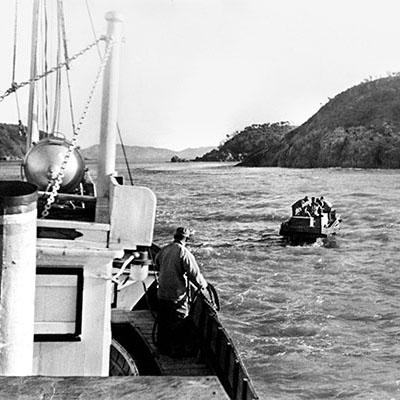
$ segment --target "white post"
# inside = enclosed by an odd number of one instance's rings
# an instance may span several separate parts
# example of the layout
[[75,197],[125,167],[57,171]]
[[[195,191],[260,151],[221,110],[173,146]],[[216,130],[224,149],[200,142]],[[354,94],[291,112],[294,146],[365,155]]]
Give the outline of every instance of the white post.
[[[110,188],[110,176],[115,174],[116,140],[117,127],[118,97],[120,59],[120,46],[122,35],[122,27],[123,17],[118,13],[113,11],[106,14],[106,19],[108,22],[107,39],[112,40],[113,44],[110,57],[107,64],[104,74],[103,93],[101,123],[97,185],[98,195],[98,200],[103,198],[108,200]],[[96,222],[106,222],[102,216],[97,209],[96,216]],[[100,201],[98,206],[102,207],[102,201]]]
[[13,181],[0,181],[0,375],[17,376],[32,375],[33,361],[34,315],[36,264],[36,223],[37,211],[36,207],[37,187],[29,183]]

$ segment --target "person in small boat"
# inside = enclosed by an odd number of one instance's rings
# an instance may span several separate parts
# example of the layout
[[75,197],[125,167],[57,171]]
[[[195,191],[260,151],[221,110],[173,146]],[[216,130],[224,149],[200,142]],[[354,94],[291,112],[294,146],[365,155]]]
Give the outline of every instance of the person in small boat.
[[294,203],[292,205],[292,214],[293,216],[298,215],[302,215],[309,202],[308,196],[303,197],[305,198],[300,199]]
[[308,207],[307,210],[312,217],[317,217],[321,216],[321,213],[322,209],[319,203],[315,197],[311,197],[311,202]]
[[159,300],[157,344],[160,352],[175,356],[182,356],[186,355],[193,350],[193,338],[189,337],[191,328],[189,316],[190,307],[189,296],[189,282],[193,283],[199,290],[206,289],[208,285],[206,280],[203,276],[193,254],[187,249],[186,244],[190,237],[191,233],[188,228],[179,227],[176,231],[173,242],[163,247],[156,256],[155,263],[159,273],[158,302]]
[[332,220],[335,219],[335,210],[332,209],[332,204],[325,200],[323,196],[320,196],[319,201],[319,202],[321,209],[321,214],[322,212],[328,215],[328,220]]
[[328,213],[329,213],[332,207],[332,206],[329,202],[324,199],[324,196],[320,196],[319,201],[321,207],[323,212]]

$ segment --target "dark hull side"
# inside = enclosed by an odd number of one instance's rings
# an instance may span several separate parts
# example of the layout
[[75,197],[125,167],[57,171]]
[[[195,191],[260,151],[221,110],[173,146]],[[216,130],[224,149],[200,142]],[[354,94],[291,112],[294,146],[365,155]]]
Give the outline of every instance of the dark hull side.
[[299,242],[311,243],[315,242],[319,238],[326,238],[337,233],[340,227],[341,218],[336,218],[329,222],[328,226],[322,228],[320,219],[292,217],[289,220],[282,223],[280,228],[279,235],[284,237],[291,242],[301,243]]

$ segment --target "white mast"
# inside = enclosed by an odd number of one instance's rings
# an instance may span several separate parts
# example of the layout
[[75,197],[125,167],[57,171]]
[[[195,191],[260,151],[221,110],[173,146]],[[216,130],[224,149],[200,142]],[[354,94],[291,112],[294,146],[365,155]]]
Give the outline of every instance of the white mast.
[[113,41],[110,57],[106,66],[104,74],[102,109],[101,118],[100,139],[98,169],[97,183],[98,197],[98,208],[96,211],[96,221],[106,222],[105,209],[108,205],[108,200],[110,188],[110,176],[115,175],[116,141],[117,125],[119,77],[120,59],[120,46],[122,35],[122,24],[123,20],[122,15],[114,11],[110,11],[105,15],[108,22],[107,39]]
[[[31,81],[29,95],[28,118],[28,128],[26,145],[27,147],[27,152],[33,143],[39,141],[39,131],[38,127],[37,114],[36,83]],[[39,0],[34,0],[33,9],[32,31],[31,48],[31,59],[30,76],[32,80],[37,74],[37,55],[38,37],[39,15]]]

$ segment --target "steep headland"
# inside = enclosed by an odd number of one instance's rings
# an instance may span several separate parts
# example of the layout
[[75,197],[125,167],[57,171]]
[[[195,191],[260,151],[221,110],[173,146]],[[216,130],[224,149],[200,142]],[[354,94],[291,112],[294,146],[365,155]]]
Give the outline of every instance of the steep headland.
[[302,168],[345,167],[360,168],[400,168],[400,76],[396,75],[371,81],[364,82],[341,93],[332,99],[304,124],[288,133],[282,138],[280,142],[258,150],[245,159],[240,165],[247,166],[272,166]]
[[245,159],[251,154],[260,149],[271,149],[278,145],[284,136],[290,131],[295,128],[287,122],[277,122],[275,123],[255,124],[247,127],[241,131],[236,132],[231,135],[227,135],[226,140],[220,144],[218,148],[213,150],[198,158],[194,161],[240,161]]
[[[176,151],[162,148],[135,146],[125,146],[125,152],[127,157],[130,162],[163,162],[170,161],[175,157],[186,160],[191,160],[206,153],[212,149],[212,147],[188,148],[180,151]],[[97,160],[99,152],[99,145],[94,145],[81,151],[85,158],[91,160]],[[124,156],[123,150],[121,145],[117,145],[116,157],[121,160]]]

